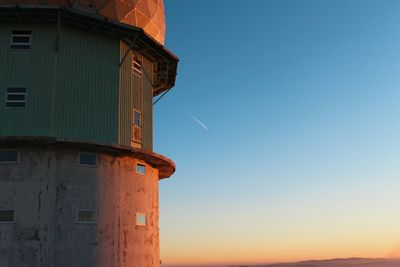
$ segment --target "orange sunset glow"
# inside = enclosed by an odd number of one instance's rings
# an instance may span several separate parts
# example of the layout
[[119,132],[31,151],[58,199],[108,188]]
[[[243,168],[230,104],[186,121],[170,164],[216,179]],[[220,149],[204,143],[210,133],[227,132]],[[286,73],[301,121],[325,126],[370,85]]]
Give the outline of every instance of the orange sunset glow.
[[400,267],[400,0],[25,0],[0,0],[0,267],[346,267]]

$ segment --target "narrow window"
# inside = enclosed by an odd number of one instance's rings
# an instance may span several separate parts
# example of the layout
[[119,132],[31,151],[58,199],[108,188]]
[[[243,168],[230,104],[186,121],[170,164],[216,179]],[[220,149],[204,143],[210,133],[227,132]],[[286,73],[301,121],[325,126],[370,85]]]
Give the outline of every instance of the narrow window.
[[26,88],[20,88],[15,87],[11,88],[7,88],[6,97],[6,105],[4,105],[8,108],[24,108],[26,105]]
[[84,153],[80,153],[79,156],[79,164],[85,166],[97,166],[97,156],[96,154]]
[[132,145],[135,147],[141,148],[142,140],[142,119],[141,112],[135,109],[133,109],[133,113],[132,115],[133,119],[132,124]]
[[18,161],[18,154],[19,154],[17,150],[0,150],[0,163],[17,163]]
[[140,174],[146,174],[146,169],[145,165],[141,164],[137,164],[136,167],[136,172]]
[[31,45],[31,31],[27,31],[25,30],[23,31],[19,30],[15,30],[11,32],[11,43],[10,45],[11,49],[30,49]]
[[79,209],[77,210],[76,211],[76,222],[79,223],[95,223],[96,221],[95,214],[95,210],[91,209]]
[[140,112],[136,110],[134,110],[134,120],[133,122],[135,126],[141,127],[141,112]]
[[13,209],[1,209],[0,212],[0,223],[14,223],[15,221],[15,213]]
[[144,213],[136,213],[136,225],[139,226],[145,226],[147,225],[146,220],[146,214]]
[[135,56],[133,56],[132,64],[132,68],[133,74],[134,74],[139,77],[142,78],[143,76],[143,72],[142,63],[140,59]]

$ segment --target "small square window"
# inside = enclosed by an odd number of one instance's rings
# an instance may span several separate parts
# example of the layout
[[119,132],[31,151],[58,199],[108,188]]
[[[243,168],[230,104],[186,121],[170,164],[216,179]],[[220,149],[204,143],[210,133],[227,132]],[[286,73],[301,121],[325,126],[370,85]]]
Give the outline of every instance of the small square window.
[[31,31],[24,31],[16,30],[11,32],[11,40],[10,47],[13,49],[30,49],[31,47]]
[[139,59],[134,56],[132,62],[132,68],[133,74],[134,74],[139,77],[142,78],[143,76],[143,70],[142,63]]
[[95,214],[95,210],[91,209],[79,209],[77,210],[76,211],[76,222],[79,223],[95,223],[96,221]]
[[13,209],[0,209],[0,223],[14,223],[15,221],[15,213]]
[[79,156],[79,164],[85,166],[97,166],[97,156],[96,154],[86,153],[80,153]]
[[26,88],[16,88],[12,87],[14,88],[7,88],[6,97],[6,102],[5,106],[8,108],[24,108],[26,105]]
[[18,161],[19,155],[18,150],[0,150],[0,163],[17,163]]
[[137,164],[136,167],[136,172],[140,174],[146,174],[146,169],[145,165],[141,164]]
[[145,226],[147,225],[146,218],[146,214],[144,213],[136,213],[136,225],[139,226]]

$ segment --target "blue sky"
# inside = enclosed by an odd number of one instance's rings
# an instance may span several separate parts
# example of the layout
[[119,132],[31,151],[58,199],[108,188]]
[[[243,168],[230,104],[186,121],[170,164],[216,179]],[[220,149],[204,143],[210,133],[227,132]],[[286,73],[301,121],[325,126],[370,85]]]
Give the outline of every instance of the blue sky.
[[[250,0],[166,0],[167,31],[166,46],[180,58],[176,87],[155,106],[155,151],[168,156],[177,163],[177,171],[173,177],[160,183],[161,247],[162,257],[167,262],[202,262],[202,256],[211,253],[206,241],[226,248],[226,252],[243,251],[243,247],[253,246],[256,238],[257,246],[265,248],[263,258],[253,260],[281,261],[315,257],[365,256],[392,256],[400,242],[400,232],[395,225],[400,225],[399,165],[400,157],[400,104],[400,1],[342,0],[331,1],[323,0]],[[292,253],[285,258],[273,257],[281,252],[266,249],[279,239],[282,247],[289,249],[299,243],[310,249],[300,253]],[[335,248],[369,243],[370,247],[343,251]],[[209,261],[218,262],[230,261],[222,251]],[[182,110],[187,109],[210,129],[205,129]],[[245,262],[253,259],[244,255],[234,260]],[[317,246],[320,252],[312,251]],[[188,250],[178,249],[183,246]]]

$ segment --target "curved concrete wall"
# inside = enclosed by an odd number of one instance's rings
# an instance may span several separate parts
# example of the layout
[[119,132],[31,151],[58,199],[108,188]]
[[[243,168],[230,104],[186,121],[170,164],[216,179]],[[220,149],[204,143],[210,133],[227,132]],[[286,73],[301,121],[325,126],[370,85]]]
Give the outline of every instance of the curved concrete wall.
[[[97,167],[79,165],[79,152],[87,152],[64,148],[49,148],[33,147],[19,148],[19,163],[0,163],[0,209],[15,209],[15,223],[0,223],[0,262],[3,267],[26,266],[88,267],[93,266],[109,267],[130,266],[146,267],[159,266],[158,183],[158,170],[133,156],[116,156],[98,152]],[[76,223],[76,209],[95,209],[96,223]],[[136,213],[146,213],[147,226],[136,225]],[[137,162],[146,166],[146,174],[140,174],[135,171]]]

